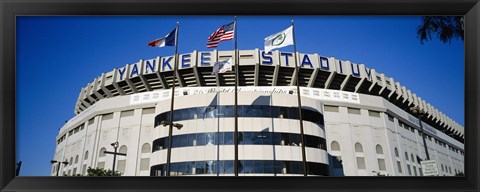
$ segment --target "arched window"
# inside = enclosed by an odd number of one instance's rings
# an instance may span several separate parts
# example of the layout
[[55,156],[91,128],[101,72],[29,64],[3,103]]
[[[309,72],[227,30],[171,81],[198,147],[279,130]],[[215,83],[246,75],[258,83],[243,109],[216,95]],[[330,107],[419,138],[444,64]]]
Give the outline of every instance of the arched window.
[[399,157],[399,153],[398,148],[394,148],[395,156],[398,157]]
[[408,154],[409,153],[405,152],[405,160],[409,161],[408,160]]
[[75,164],[77,164],[79,159],[79,157],[80,156],[76,155],[75,160]]
[[332,151],[340,151],[340,146],[338,142],[336,141],[332,141],[330,146]]
[[376,147],[376,153],[379,154],[383,154],[383,149],[381,145],[377,144]]
[[101,148],[99,153],[99,157],[104,157],[107,155],[105,154],[106,148],[102,147],[104,148]]
[[71,165],[73,165],[74,161],[73,163],[73,157],[71,157],[69,163]]
[[415,162],[414,157],[414,155],[412,153],[411,156],[410,160],[411,162]]
[[[149,166],[150,158],[141,158],[140,161],[140,171],[148,171],[150,167]],[[151,150],[150,145],[149,143],[146,143],[142,145],[141,152],[144,153],[150,153]]]
[[[386,166],[385,159],[379,156],[378,158],[377,156],[377,161],[379,170],[382,171],[386,171]],[[383,149],[381,145],[379,144],[377,144],[376,147],[376,151],[377,155],[383,155]]]
[[[357,169],[366,169],[365,158],[362,156],[357,156],[356,159],[357,165]],[[354,149],[355,147],[355,152],[362,152],[363,154],[363,149],[362,145],[358,142],[356,144],[355,142]]]
[[119,150],[120,153],[127,153],[127,147],[124,145],[122,145]]
[[88,155],[89,155],[88,151],[86,151],[84,156],[84,160],[87,160],[88,159]]
[[142,145],[141,152],[144,153],[149,153],[150,151],[150,144],[148,143],[146,143]]
[[361,144],[357,142],[356,144],[355,142],[355,152],[363,152],[363,148]]
[[[120,172],[125,172],[126,164],[126,159],[121,159],[120,157],[117,161],[117,170]],[[127,154],[127,146],[123,145],[122,145],[119,150],[120,153],[124,153]]]

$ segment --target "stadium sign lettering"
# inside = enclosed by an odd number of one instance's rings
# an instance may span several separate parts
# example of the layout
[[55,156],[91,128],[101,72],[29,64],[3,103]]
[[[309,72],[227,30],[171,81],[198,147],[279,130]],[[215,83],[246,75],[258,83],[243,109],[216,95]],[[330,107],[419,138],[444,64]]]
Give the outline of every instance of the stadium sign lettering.
[[119,76],[120,80],[123,80],[125,78],[123,76],[127,68],[126,67],[118,69]]
[[148,60],[146,61],[146,65],[145,69],[144,74],[153,73],[155,72],[155,69],[156,65],[155,60],[149,61],[151,60]]
[[134,75],[138,75],[138,69],[137,65],[133,65],[132,68],[130,75],[130,78],[134,76]]
[[173,57],[171,56],[169,57],[163,57],[162,60],[162,71],[165,71],[165,67],[168,66],[170,71],[171,70],[173,69],[170,64],[170,60],[171,61]]
[[[300,66],[302,68],[309,68],[313,69],[318,67],[322,70],[327,71],[333,70],[339,73],[344,74],[344,65],[347,63],[338,60],[338,68],[333,62],[332,66],[328,58],[322,56],[318,56],[317,58],[312,57],[307,54],[299,54]],[[261,58],[260,65],[274,65],[274,57],[272,52],[268,52],[261,51]],[[286,53],[280,52],[280,66],[289,66],[289,60],[292,59],[293,61],[293,53]],[[353,76],[357,77],[361,77],[361,73],[363,72],[358,64],[350,63],[350,71]],[[371,69],[364,68],[364,75],[371,79]]]
[[182,55],[181,66],[182,68],[186,68],[191,66],[190,63],[191,62],[190,58],[190,54],[184,54],[186,55]]
[[[366,68],[354,63],[337,60],[333,58],[329,58],[315,54],[304,54],[300,53],[298,56],[299,66],[302,68],[316,69],[317,68],[324,71],[335,71],[342,74],[350,74],[355,77],[360,77],[365,76],[370,79],[371,77],[371,69]],[[121,81],[127,78],[132,78],[141,75],[150,74],[158,72],[169,71],[173,70],[175,60],[173,56],[167,56],[165,57],[159,57],[131,64],[117,69],[117,81]],[[219,56],[213,52],[194,52],[181,55],[179,55],[179,69],[190,68],[196,66],[201,67],[212,66],[217,59],[213,59]],[[267,52],[261,51],[259,55],[260,59],[259,58],[260,65],[278,65],[286,67],[295,67],[293,53],[281,52]]]
[[211,54],[209,53],[201,53],[200,65],[204,66],[207,65],[205,66],[210,66],[211,57],[210,59]]

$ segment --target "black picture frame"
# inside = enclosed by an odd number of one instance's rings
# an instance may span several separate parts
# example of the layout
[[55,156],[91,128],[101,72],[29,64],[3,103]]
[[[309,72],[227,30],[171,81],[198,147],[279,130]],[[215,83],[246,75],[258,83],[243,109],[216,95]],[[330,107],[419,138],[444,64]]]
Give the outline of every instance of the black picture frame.
[[[244,0],[199,0],[154,1],[150,0],[111,0],[107,1],[73,0],[65,1],[43,0],[34,1],[28,0],[20,0],[14,1],[0,0],[1,23],[0,28],[1,41],[0,91],[0,191],[180,191],[283,191],[475,191],[479,191],[478,181],[479,165],[479,107],[478,103],[480,42],[480,4],[478,0],[364,0],[360,1],[350,0],[322,0],[318,1],[298,0],[264,0],[260,1]],[[465,166],[465,177],[302,177],[198,177],[37,177],[15,176],[15,100],[15,17],[21,15],[288,15],[465,15]]]

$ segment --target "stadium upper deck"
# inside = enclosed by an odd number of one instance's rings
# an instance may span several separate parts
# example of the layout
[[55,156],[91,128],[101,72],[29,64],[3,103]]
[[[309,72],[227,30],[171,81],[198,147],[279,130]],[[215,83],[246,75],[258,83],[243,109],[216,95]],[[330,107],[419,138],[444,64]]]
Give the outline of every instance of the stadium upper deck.
[[[194,51],[190,53],[179,54],[177,75],[178,79],[173,80],[174,56],[157,57],[152,59],[142,60],[103,74],[81,89],[74,111],[77,115],[101,99],[161,89],[170,89],[174,84],[179,87],[234,86],[235,78],[234,73],[226,73],[216,76],[211,74],[213,65],[217,61],[224,61],[233,56],[234,51],[213,51],[204,52]],[[391,103],[412,114],[410,108],[416,106],[427,113],[422,120],[433,127],[450,135],[460,142],[464,143],[464,127],[453,120],[399,83],[381,73],[362,64],[355,64],[349,61],[338,60],[333,57],[326,57],[316,54],[309,54],[299,53],[298,57],[300,86],[346,91],[383,97]],[[239,86],[294,86],[296,81],[296,73],[293,53],[276,51],[266,53],[262,50],[257,49],[253,50],[239,50]]]

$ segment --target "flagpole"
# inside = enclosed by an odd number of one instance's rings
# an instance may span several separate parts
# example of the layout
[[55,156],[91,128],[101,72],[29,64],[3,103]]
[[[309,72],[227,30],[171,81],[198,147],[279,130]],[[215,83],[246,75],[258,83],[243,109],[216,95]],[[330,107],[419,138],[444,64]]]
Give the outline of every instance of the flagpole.
[[168,144],[167,157],[166,176],[170,176],[170,170],[171,152],[173,124],[173,115],[174,105],[175,87],[175,83],[177,71],[178,59],[178,40],[179,22],[177,22],[175,36],[175,51],[174,58],[175,56],[174,64],[173,77],[172,88],[171,97],[170,116],[169,127]]
[[234,114],[235,124],[234,137],[235,153],[234,170],[235,176],[238,176],[238,95],[237,91],[238,83],[238,72],[239,72],[237,43],[237,18],[238,17],[234,16],[234,46],[235,56],[234,60],[235,64],[235,95]]
[[304,130],[302,116],[302,109],[299,82],[299,73],[300,68],[298,67],[297,60],[297,56],[294,27],[294,20],[292,20],[292,32],[294,48],[295,67],[296,75],[296,84],[297,90],[298,110],[298,114],[300,126],[301,138],[302,159],[303,163],[304,171],[304,176],[307,176],[307,172],[306,153],[305,146],[306,144],[304,140]]

